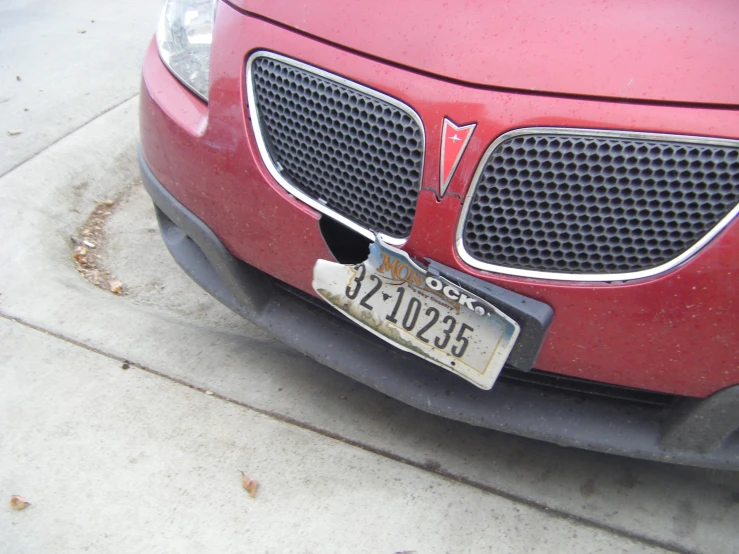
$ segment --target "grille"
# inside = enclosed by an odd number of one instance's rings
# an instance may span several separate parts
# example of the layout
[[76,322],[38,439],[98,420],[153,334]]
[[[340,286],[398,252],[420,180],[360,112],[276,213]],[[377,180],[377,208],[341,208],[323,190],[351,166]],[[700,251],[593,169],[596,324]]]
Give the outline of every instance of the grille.
[[584,131],[537,129],[511,133],[497,142],[478,170],[476,183],[461,232],[466,253],[477,261],[501,267],[561,274],[612,274],[646,271],[666,264],[687,251],[716,227],[739,202],[739,150],[735,145],[680,142],[677,138],[642,134],[633,138],[605,132],[589,135]]
[[325,72],[272,55],[260,54],[251,59],[250,69],[252,92],[258,115],[258,128],[272,162],[286,182],[318,203],[315,207],[331,215],[337,214],[367,230],[378,231],[391,237],[402,238],[410,234],[421,180],[424,146],[424,136],[420,121],[411,110],[395,100]]

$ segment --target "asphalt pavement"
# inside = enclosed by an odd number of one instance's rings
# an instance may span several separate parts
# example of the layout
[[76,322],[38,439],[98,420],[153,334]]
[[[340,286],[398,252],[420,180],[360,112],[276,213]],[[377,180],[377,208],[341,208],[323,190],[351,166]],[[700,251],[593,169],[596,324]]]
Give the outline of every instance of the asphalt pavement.
[[[400,404],[290,350],[226,309],[191,282],[171,259],[159,237],[152,207],[138,178],[136,160],[139,68],[161,4],[157,1],[72,0],[67,2],[5,0],[0,6],[0,330],[0,552],[365,552],[369,553],[588,552],[734,552],[739,538],[739,479],[729,474],[639,461],[555,446],[447,421]],[[99,202],[110,202],[96,245],[100,267],[122,284],[121,296],[93,285],[78,274],[73,257],[75,243]],[[13,511],[8,503],[16,493],[32,503],[23,511]],[[242,486],[242,472],[259,483],[254,499]]]

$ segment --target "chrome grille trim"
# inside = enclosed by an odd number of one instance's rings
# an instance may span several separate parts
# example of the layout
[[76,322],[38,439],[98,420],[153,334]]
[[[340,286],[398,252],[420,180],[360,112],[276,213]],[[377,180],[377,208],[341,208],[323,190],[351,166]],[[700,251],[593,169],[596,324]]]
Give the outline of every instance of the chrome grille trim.
[[656,267],[638,271],[619,273],[588,273],[576,274],[519,269],[483,262],[472,256],[466,249],[464,242],[464,230],[478,183],[492,153],[504,142],[514,137],[542,134],[567,136],[572,135],[587,137],[663,141],[700,146],[713,146],[739,148],[739,140],[722,139],[708,137],[641,132],[621,131],[580,128],[532,127],[512,130],[505,133],[496,138],[487,149],[481,159],[474,174],[462,208],[455,235],[456,248],[462,260],[472,267],[486,271],[507,275],[530,278],[563,281],[588,282],[619,282],[652,277],[669,271],[693,257],[736,218],[739,213],[739,203],[699,240],[686,250],[670,261]]
[[[293,196],[314,209],[330,217],[371,240],[375,240],[375,235],[372,230],[362,226],[315,199],[292,184],[281,174],[271,157],[261,127],[254,87],[252,72],[252,66],[255,60],[263,57],[273,59],[330,80],[380,100],[400,109],[413,119],[420,129],[421,137],[421,159],[419,171],[420,175],[418,187],[420,193],[425,161],[426,145],[425,128],[419,115],[409,106],[394,98],[340,76],[282,55],[267,51],[256,51],[249,56],[246,63],[246,87],[249,115],[259,151],[262,159],[269,172],[279,185]],[[396,237],[379,233],[380,238],[391,245],[400,246],[406,242],[408,237]]]

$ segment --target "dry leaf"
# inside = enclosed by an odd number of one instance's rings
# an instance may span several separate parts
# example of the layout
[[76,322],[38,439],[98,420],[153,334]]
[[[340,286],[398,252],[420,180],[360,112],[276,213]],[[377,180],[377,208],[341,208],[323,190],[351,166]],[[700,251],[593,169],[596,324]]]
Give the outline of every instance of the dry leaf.
[[87,219],[71,239],[75,247],[73,253],[78,272],[86,279],[96,286],[118,295],[126,294],[123,284],[106,269],[99,266],[102,262],[97,251],[104,243],[104,226],[107,216],[111,215],[115,200],[96,201],[96,206]]
[[242,475],[242,484],[244,488],[249,494],[251,498],[255,498],[258,486],[258,482],[256,480],[252,480],[245,475],[243,471],[239,471]]
[[79,246],[75,248],[73,253],[73,257],[79,265],[81,267],[85,267],[88,265],[88,261],[86,258],[87,252],[87,248],[83,246]]
[[23,131],[15,129],[17,130],[8,130],[8,134],[11,136],[20,135],[22,132]]
[[26,508],[31,505],[30,503],[20,496],[16,495],[12,495],[10,502],[10,506],[13,510],[20,511]]

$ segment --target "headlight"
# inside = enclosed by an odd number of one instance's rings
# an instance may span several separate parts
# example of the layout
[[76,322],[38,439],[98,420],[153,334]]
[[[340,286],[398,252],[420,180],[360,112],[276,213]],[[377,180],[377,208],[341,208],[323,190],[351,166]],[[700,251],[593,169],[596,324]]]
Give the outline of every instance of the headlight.
[[215,11],[217,0],[167,0],[163,8],[157,31],[156,38],[160,56],[171,72],[189,88],[204,100],[208,100],[210,54],[214,22]]

